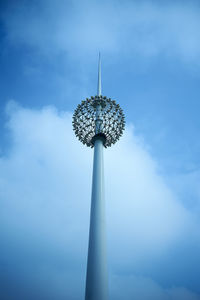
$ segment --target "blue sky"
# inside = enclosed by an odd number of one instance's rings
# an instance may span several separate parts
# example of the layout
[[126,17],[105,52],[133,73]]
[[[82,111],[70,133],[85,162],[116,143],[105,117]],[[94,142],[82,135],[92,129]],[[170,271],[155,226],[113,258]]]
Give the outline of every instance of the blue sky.
[[200,300],[200,257],[200,190],[199,185],[200,175],[199,140],[200,120],[199,116],[200,76],[200,1],[59,1],[48,0],[20,1],[0,1],[0,128],[1,132],[0,155],[0,178],[1,224],[0,235],[2,247],[1,264],[1,299],[84,299],[84,291],[87,249],[92,169],[92,150],[80,144],[73,133],[71,122],[73,111],[81,100],[96,93],[98,52],[102,54],[102,93],[118,101],[123,109],[126,117],[126,132],[118,143],[104,152],[105,160],[107,229],[110,299],[169,300]]

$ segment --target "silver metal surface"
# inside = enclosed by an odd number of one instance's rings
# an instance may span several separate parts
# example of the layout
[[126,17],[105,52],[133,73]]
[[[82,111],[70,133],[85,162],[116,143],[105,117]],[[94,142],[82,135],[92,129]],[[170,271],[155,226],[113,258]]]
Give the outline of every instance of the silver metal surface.
[[104,186],[104,181],[103,158],[103,141],[101,138],[97,138],[94,143],[93,175],[92,186],[91,213],[90,211],[90,227],[89,240],[88,255],[87,270],[86,287],[85,300],[104,300],[108,299],[107,273],[106,252],[105,224],[105,209]]
[[101,94],[101,57],[99,52],[99,58],[98,73],[98,80],[97,91],[97,95],[100,96]]
[[90,147],[94,147],[93,174],[92,189],[90,220],[90,228],[88,253],[87,272],[86,283],[85,300],[108,300],[108,284],[107,275],[105,226],[105,208],[104,189],[103,154],[103,148],[108,147],[115,143],[122,134],[125,127],[125,121],[123,112],[119,105],[113,100],[101,95],[101,60],[99,54],[98,82],[97,87],[97,95],[81,102],[76,109],[73,116],[73,128],[76,135],[82,143]]

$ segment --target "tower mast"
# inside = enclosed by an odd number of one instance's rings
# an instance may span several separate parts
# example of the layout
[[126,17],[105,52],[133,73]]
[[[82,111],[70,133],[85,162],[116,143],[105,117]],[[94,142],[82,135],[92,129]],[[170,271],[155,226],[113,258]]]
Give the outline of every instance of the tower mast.
[[[101,115],[101,105],[99,102],[96,106],[96,111],[95,130],[96,134],[93,139],[94,147],[93,167],[92,190],[91,204],[90,221],[89,244],[88,251],[87,274],[86,279],[86,283],[85,300],[104,300],[108,299],[108,284],[107,275],[106,252],[105,222],[105,207],[104,184],[104,176],[103,153],[103,145],[105,141],[105,137],[100,134],[102,122]],[[99,56],[98,81],[98,96],[102,95],[101,94],[101,65],[100,54]]]
[[98,81],[97,88],[97,96],[87,99],[80,104],[74,112],[73,121],[73,125],[75,133],[81,142],[90,147],[94,147],[93,167],[92,188],[90,220],[89,240],[87,266],[86,284],[85,295],[85,300],[107,300],[108,298],[107,260],[106,255],[106,244],[105,221],[105,208],[104,183],[103,148],[110,146],[116,142],[122,134],[125,124],[123,111],[115,101],[101,95],[101,59],[99,53]]
[[101,55],[99,52],[99,57],[98,72],[98,78],[97,91],[97,95],[100,96],[101,94]]

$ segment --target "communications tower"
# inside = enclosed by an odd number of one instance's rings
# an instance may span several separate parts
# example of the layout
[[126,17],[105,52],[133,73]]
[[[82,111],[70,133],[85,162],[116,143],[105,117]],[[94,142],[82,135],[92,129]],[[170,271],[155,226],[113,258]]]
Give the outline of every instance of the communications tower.
[[122,134],[125,127],[125,120],[123,112],[119,105],[115,101],[102,95],[101,88],[101,60],[99,55],[97,95],[91,98],[87,98],[79,104],[74,113],[72,123],[76,135],[82,143],[89,147],[94,148],[93,169],[92,188],[89,237],[86,283],[85,296],[85,300],[108,300],[108,285],[107,274],[106,251],[105,224],[105,210],[104,187],[104,176],[103,153],[103,147],[107,148],[116,142]]

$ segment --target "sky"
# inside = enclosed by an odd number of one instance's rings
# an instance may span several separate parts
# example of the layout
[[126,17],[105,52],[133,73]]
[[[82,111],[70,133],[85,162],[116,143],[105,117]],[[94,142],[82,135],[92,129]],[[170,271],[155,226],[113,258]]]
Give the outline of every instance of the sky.
[[80,143],[76,138],[72,128],[72,115],[78,104],[86,98],[96,94],[98,55],[100,50],[102,59],[102,94],[117,101],[125,112],[126,128],[121,139],[114,145],[104,151],[105,173],[107,246],[110,300],[200,300],[200,294],[200,147],[199,133],[200,89],[200,1],[112,0],[91,1],[69,0],[1,0],[0,5],[0,204],[0,234],[1,250],[0,261],[1,271],[0,298],[6,300],[65,300],[84,300],[91,192],[93,150]]

